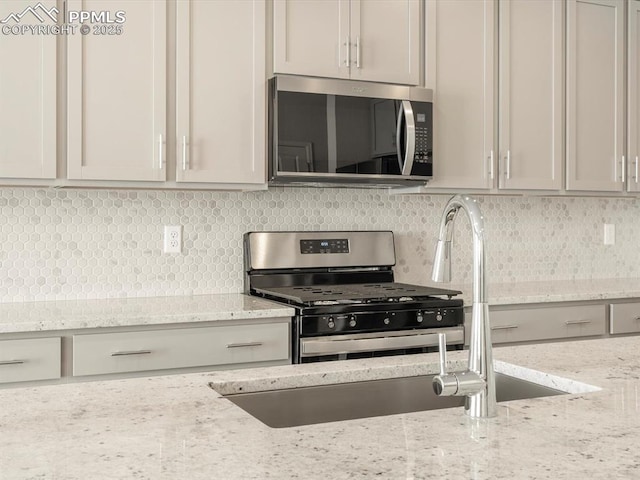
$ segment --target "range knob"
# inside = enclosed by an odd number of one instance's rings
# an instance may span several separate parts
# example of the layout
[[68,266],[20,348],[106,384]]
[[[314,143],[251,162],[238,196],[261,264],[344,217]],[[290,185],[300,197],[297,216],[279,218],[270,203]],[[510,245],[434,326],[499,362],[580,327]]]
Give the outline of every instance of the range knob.
[[422,323],[424,319],[423,314],[422,312],[418,311],[417,313],[416,320],[418,323]]
[[443,316],[439,311],[436,316],[436,320],[438,321],[442,321],[443,320]]
[[350,318],[349,325],[351,328],[355,327],[357,323],[356,320],[355,316],[351,316]]
[[335,327],[335,322],[332,316],[328,318],[327,326],[332,329]]
[[389,325],[390,324],[390,320],[387,316],[386,318],[384,318],[383,322],[385,325]]

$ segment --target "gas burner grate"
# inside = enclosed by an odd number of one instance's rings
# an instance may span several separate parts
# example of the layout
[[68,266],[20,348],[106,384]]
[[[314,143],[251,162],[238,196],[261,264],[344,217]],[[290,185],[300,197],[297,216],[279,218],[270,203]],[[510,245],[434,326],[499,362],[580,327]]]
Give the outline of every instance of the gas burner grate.
[[389,282],[391,283],[350,284],[321,285],[282,287],[258,290],[274,299],[282,299],[302,305],[326,305],[366,303],[396,303],[427,299],[440,295],[451,295],[458,293],[445,290],[406,284]]

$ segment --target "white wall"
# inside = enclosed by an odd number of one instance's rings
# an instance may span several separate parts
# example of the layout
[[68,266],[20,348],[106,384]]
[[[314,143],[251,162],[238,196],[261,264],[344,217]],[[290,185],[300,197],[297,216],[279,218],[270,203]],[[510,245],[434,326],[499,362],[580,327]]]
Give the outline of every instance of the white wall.
[[[396,233],[397,264],[395,277],[400,281],[420,283],[428,281],[440,214],[448,196],[390,196],[382,190],[277,188],[252,193],[206,192],[73,190],[0,188],[0,302],[242,292],[242,233],[252,230],[390,229]],[[636,199],[480,197],[488,234],[487,261],[489,281],[504,282],[539,280],[638,277],[640,270],[640,205]],[[466,219],[460,218],[454,242],[454,281],[471,281],[471,242]],[[162,225],[179,224],[184,225],[184,249],[181,255],[162,254]],[[602,245],[603,223],[616,225],[616,246]]]

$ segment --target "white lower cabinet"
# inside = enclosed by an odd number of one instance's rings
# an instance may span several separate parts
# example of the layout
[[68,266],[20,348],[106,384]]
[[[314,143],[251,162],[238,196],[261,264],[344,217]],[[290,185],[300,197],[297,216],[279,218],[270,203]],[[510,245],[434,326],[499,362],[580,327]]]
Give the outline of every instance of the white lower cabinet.
[[640,303],[632,303],[610,304],[609,307],[609,317],[610,321],[609,326],[609,334],[616,334],[640,333]]
[[287,318],[287,322],[260,324],[135,331],[111,333],[78,334],[73,336],[73,375],[77,376],[147,371],[180,368],[281,361],[285,362],[290,358],[289,323]]
[[[497,310],[490,309],[489,314],[492,344],[541,341],[557,339],[567,339],[594,336],[603,336],[606,332],[606,320],[605,309],[603,305],[585,305],[551,306],[541,305],[537,306],[522,306],[505,309],[501,308]],[[465,318],[465,340],[468,345],[470,333],[471,314],[469,312]]]
[[61,377],[61,337],[38,338],[7,340],[0,341],[0,384],[6,383],[45,380],[57,379]]

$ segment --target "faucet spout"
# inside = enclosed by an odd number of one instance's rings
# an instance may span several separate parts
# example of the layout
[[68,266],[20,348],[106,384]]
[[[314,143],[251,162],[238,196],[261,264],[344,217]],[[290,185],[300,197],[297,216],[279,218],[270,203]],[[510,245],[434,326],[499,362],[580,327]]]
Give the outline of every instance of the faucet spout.
[[[440,224],[439,236],[433,268],[432,279],[437,282],[450,281],[451,275],[451,243],[455,221],[460,210],[466,213],[470,222],[473,239],[473,297],[468,369],[462,372],[442,373],[434,378],[434,390],[439,395],[466,395],[465,410],[470,417],[477,418],[492,417],[496,415],[495,375],[493,370],[492,349],[490,334],[489,314],[485,276],[484,219],[476,200],[466,195],[456,195],[450,199],[445,207]],[[457,387],[453,388],[454,383]]]

